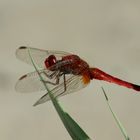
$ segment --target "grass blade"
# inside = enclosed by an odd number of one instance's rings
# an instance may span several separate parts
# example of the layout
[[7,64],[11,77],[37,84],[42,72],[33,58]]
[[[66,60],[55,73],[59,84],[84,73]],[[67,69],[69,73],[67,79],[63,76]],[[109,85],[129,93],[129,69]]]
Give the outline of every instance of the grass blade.
[[125,129],[120,121],[117,116],[115,112],[114,114],[114,111],[113,111],[111,106],[109,102],[109,100],[105,91],[103,87],[101,87],[103,92],[108,106],[113,116],[113,118],[114,118],[116,123],[121,131],[121,132],[123,135],[125,139],[126,140],[130,140],[130,139]]

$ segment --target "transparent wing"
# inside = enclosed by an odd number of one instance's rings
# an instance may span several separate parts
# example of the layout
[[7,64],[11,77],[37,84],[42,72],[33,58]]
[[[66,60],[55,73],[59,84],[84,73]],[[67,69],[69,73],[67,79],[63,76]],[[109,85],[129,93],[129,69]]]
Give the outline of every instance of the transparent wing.
[[[86,87],[89,82],[85,84],[84,79],[84,77],[82,76],[70,74],[66,74],[65,76],[66,82],[65,80],[66,90],[64,93],[64,81],[63,76],[60,76],[59,83],[58,85],[47,84],[47,85],[51,91],[54,96],[54,97],[58,97],[71,93],[75,92],[85,87]],[[17,82],[15,87],[16,91],[24,93],[35,92],[43,90],[46,90],[45,87],[39,77],[37,72],[36,71],[27,74],[21,77]],[[47,93],[39,99],[34,105],[42,104],[43,103],[51,99]],[[54,83],[56,81],[56,77],[55,77],[52,79],[50,79],[44,75],[42,75],[44,80],[45,81],[49,81]],[[38,71],[41,73],[44,72],[48,74],[52,74],[52,71],[47,70],[45,69],[46,70],[42,70]]]
[[[19,92],[24,93],[37,92],[43,90],[45,90],[45,88],[41,81],[40,80],[40,79],[37,72],[36,71],[34,72],[28,73],[24,75],[20,78],[19,79],[16,84],[15,87],[16,91]],[[51,75],[53,72],[46,69],[42,69],[44,70],[39,70],[39,74],[40,72],[42,76],[44,81],[49,81],[54,83],[56,81],[55,77],[52,79],[50,79],[43,74],[42,72],[47,73],[45,74]]]
[[[15,87],[15,88],[17,92],[26,93],[36,92],[44,90],[46,90],[44,86],[40,80],[40,79],[37,72],[36,71],[34,72],[28,73],[24,75],[20,78],[19,79],[16,84]],[[77,91],[80,87],[81,85],[81,88],[85,86],[84,82],[83,81],[83,76],[79,76],[71,74],[66,74],[65,76],[66,84],[66,88],[67,88],[66,92],[71,91],[77,89]],[[64,91],[64,80],[63,76],[60,76],[59,79],[59,84],[57,85],[47,84],[47,86],[48,86],[50,90],[52,90],[56,92],[56,89],[59,90],[58,94],[61,93],[62,93],[61,90]],[[41,73],[41,77],[42,75],[44,81],[48,81],[52,83],[55,83],[56,81],[56,77],[55,77],[51,79],[47,77],[42,72],[46,73],[47,75],[51,75],[53,72],[46,69],[42,69],[44,70],[39,70],[39,73]]]
[[[74,76],[70,76],[70,78],[66,80],[66,90],[64,93],[64,82],[63,82],[51,90],[51,92],[54,96],[55,97],[60,97],[65,95],[71,93],[75,92],[87,86],[89,82],[85,84],[83,80],[84,77],[82,76],[78,76],[72,75]],[[39,99],[34,105],[35,106],[46,102],[50,100],[49,94],[47,93]]]
[[46,58],[50,55],[55,55],[57,59],[58,60],[59,60],[64,56],[71,54],[66,52],[61,51],[57,51],[45,50],[34,48],[22,46],[23,47],[19,47],[16,51],[16,54],[17,58],[27,63],[28,64],[32,65],[32,63],[30,59],[29,52],[28,54],[28,49],[30,49],[30,52],[33,59],[35,63],[38,67],[43,68],[45,67],[44,62]]

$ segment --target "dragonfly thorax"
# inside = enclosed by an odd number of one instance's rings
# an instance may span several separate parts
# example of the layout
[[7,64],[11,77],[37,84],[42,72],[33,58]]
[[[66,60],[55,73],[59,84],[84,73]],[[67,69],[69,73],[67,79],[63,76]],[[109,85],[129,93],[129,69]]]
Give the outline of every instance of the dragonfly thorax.
[[89,67],[89,65],[83,60],[78,56],[76,55],[70,55],[66,56],[62,58],[62,62],[65,64],[61,67],[60,68],[61,71],[67,74],[81,75],[86,71],[88,71]]

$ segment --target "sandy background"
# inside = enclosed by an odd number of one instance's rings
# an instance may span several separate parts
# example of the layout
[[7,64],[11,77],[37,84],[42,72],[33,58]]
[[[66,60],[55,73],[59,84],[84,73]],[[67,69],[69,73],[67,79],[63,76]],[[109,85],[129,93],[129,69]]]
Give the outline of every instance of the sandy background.
[[[71,140],[63,125],[50,102],[39,106],[35,108],[32,105],[36,100],[44,94],[44,92],[28,94],[20,94],[15,92],[14,87],[17,80],[21,75],[34,70],[33,68],[16,59],[15,54],[15,50],[22,45],[31,46],[36,48],[61,50],[71,52],[79,55],[91,64],[91,66],[95,66],[111,74],[140,85],[140,5],[140,1],[136,0],[131,0],[127,1],[123,0],[114,1],[108,0],[70,0],[42,0],[38,1],[32,0],[15,0],[11,1],[5,0],[0,0],[0,85],[0,140],[53,140],[57,139],[62,140]],[[101,140],[123,140],[123,137],[119,130],[116,126],[107,106],[104,97],[99,85],[103,85],[111,100],[111,104],[114,110],[122,121],[132,140],[139,140],[140,136],[140,95],[138,92],[117,86],[113,84],[109,84],[104,82],[92,81],[90,85],[77,93],[66,96],[60,99],[64,107],[86,132],[92,139]]]

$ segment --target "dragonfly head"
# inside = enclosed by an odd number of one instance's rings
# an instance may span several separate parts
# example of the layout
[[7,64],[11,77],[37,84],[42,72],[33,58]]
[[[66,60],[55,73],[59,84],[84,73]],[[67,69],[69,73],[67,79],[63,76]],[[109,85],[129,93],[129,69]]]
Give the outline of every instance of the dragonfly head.
[[[50,55],[47,59],[46,57],[45,64],[46,68],[48,69],[52,67],[53,66],[55,65],[53,64],[56,64],[56,60],[57,61],[55,56],[54,55]],[[53,70],[52,68],[51,70]]]

